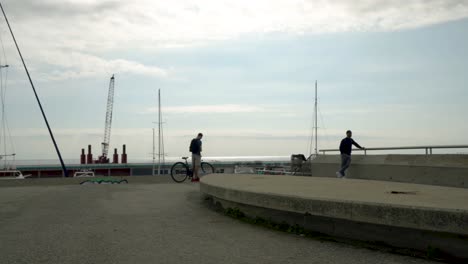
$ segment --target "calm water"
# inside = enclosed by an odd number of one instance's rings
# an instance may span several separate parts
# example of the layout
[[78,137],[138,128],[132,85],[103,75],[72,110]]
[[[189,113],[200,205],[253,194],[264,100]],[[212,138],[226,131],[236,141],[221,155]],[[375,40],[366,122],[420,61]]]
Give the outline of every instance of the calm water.
[[[281,162],[286,161],[290,161],[290,156],[233,156],[231,157],[203,157],[202,160],[212,162],[231,162],[254,161],[263,161],[261,162],[270,161]],[[59,165],[60,163],[58,159],[44,159],[40,160],[17,160],[14,162],[16,166],[35,165]],[[137,159],[129,159],[128,162],[131,163],[152,163],[154,160],[146,158]],[[181,160],[180,157],[166,157],[165,159],[166,163],[173,163]],[[80,160],[78,159],[64,159],[65,164],[73,165],[75,164],[79,164]],[[13,162],[11,160],[7,160],[7,164],[11,164]],[[0,165],[5,161],[0,160]],[[157,158],[155,162],[158,162]]]

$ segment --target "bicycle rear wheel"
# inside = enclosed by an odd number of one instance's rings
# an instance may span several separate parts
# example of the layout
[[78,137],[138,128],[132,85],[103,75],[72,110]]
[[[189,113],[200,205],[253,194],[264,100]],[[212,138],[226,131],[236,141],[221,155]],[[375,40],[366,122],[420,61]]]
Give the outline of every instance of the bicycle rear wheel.
[[215,170],[213,166],[209,163],[205,162],[202,162],[201,165],[202,172],[205,174],[211,174],[215,172]]
[[174,164],[171,169],[171,176],[174,181],[178,183],[181,183],[185,181],[188,176],[189,169],[188,169],[187,165],[181,162],[178,162]]

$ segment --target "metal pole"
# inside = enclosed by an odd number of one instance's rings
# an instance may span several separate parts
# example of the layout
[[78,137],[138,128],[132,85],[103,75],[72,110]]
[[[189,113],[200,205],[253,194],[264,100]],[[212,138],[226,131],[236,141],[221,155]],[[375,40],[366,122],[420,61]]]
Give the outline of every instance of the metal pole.
[[62,167],[63,173],[65,177],[68,177],[68,172],[63,161],[60,151],[54,137],[46,116],[35,88],[33,82],[26,65],[23,57],[20,50],[13,32],[7,17],[3,8],[3,6],[0,2],[0,7],[2,10],[2,12],[7,23],[8,27],[13,39],[18,52],[22,62],[30,83],[37,101],[45,122],[52,140],[58,156]]
[[[161,154],[162,166],[166,165],[165,164],[165,155],[164,138],[164,129],[163,125],[164,123],[162,115],[162,108],[161,97],[160,95],[159,105],[160,109],[161,125]],[[163,174],[165,174],[164,172]],[[164,167],[163,168],[164,170]]]
[[317,91],[317,80],[315,83],[315,154],[318,155],[318,134],[317,136],[318,128],[318,118],[317,120],[318,112],[317,114],[318,110]]
[[154,174],[155,166],[155,128],[152,129],[153,135],[152,140],[153,144],[152,155],[153,159],[152,168],[152,176],[156,175]]
[[[7,169],[7,153],[6,134],[6,129],[5,110],[5,94],[3,90],[3,74],[1,74],[1,81],[2,89],[1,93],[2,107],[2,131],[3,135],[4,151],[3,155],[4,159],[4,168]],[[0,70],[3,68],[7,68],[10,66],[8,65],[0,65]]]
[[160,175],[161,167],[161,110],[160,93],[160,89],[158,89],[158,175]]

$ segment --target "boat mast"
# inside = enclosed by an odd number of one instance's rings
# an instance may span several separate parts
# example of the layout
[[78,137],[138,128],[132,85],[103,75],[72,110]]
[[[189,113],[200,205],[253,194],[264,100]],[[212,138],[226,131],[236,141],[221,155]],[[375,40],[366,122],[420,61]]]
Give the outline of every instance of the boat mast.
[[152,152],[152,162],[153,160],[152,165],[153,165],[152,168],[152,176],[156,175],[155,174],[154,172],[155,168],[155,128],[153,128],[152,131],[152,136],[153,134],[152,141],[153,145]]
[[315,155],[318,155],[318,145],[317,147],[318,141],[318,118],[317,120],[318,112],[318,107],[317,90],[317,81],[316,79],[315,86]]
[[[0,65],[0,71],[1,92],[0,96],[1,98],[1,113],[2,125],[1,123],[2,128],[3,142],[4,146],[4,150],[3,155],[0,155],[0,157],[4,159],[4,168],[6,171],[7,167],[7,152],[6,133],[6,129],[5,108],[5,96],[6,92],[4,89],[6,90],[6,87],[4,88],[3,76],[3,72],[1,72],[2,68],[7,68],[10,66],[6,64],[7,65]],[[5,82],[5,87],[6,85],[6,80]]]
[[158,89],[158,176],[160,175],[161,169],[161,130],[161,100],[160,89]]
[[2,4],[0,2],[0,7],[12,37],[19,55],[21,59],[23,66],[27,75],[32,88],[36,99],[43,117],[45,123],[49,132],[52,141],[60,161],[64,176],[68,178],[68,172],[61,155],[58,145],[55,140],[53,133],[48,121],[36,90],[28,69],[25,62],[22,54],[20,50],[12,29],[10,25],[9,21],[7,17]]

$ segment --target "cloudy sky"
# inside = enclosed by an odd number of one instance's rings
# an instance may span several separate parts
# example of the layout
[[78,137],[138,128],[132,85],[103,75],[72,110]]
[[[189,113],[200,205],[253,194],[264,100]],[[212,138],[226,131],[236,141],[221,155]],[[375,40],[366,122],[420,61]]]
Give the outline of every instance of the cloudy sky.
[[[115,96],[111,149],[126,143],[130,158],[150,158],[152,149],[152,129],[157,118],[157,89],[161,89],[162,95],[166,151],[169,156],[187,155],[189,140],[199,132],[204,132],[204,156],[289,155],[293,153],[308,153],[313,114],[314,82],[318,79],[319,93],[319,148],[336,148],[346,129],[352,129],[358,142],[367,147],[414,145],[467,144],[468,82],[468,0],[366,0],[358,1],[336,0],[249,0],[180,0],[174,1],[140,0],[131,1],[79,0],[3,0],[4,6],[64,157],[78,159],[81,149],[92,143],[96,156],[103,136],[108,84],[112,74],[116,75]],[[18,159],[55,158],[54,150],[4,19],[0,20],[0,30],[3,47],[0,65],[9,64],[9,69],[2,69],[2,81],[6,90],[6,114],[12,138],[7,140],[7,152],[16,152]]]

